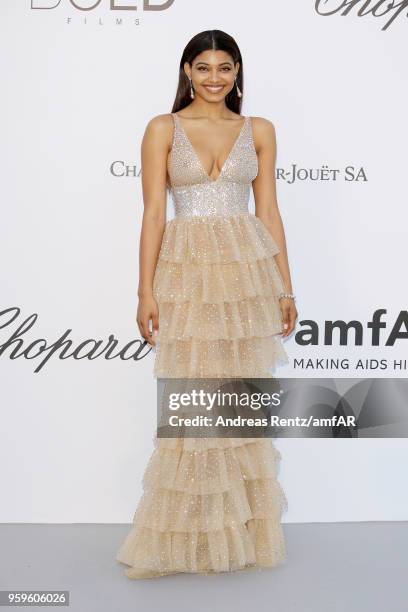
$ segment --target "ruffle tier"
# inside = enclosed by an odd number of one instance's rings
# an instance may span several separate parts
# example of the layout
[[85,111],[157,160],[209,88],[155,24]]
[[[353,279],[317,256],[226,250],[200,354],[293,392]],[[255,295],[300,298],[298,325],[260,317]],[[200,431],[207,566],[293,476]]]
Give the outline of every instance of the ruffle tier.
[[246,298],[263,297],[276,297],[283,289],[281,278],[274,256],[270,254],[269,256],[245,262],[239,261],[204,263],[179,262],[160,259],[156,269],[154,290],[156,299],[161,302],[183,303],[187,301],[203,303],[218,304],[225,302],[235,303]]
[[248,212],[226,216],[206,216],[176,217],[167,222],[159,255],[159,260],[203,265],[217,263],[224,264],[234,262],[246,263],[271,257],[279,253],[278,245],[260,218]]
[[216,303],[184,302],[164,302],[160,304],[159,314],[161,321],[158,338],[163,342],[168,342],[179,339],[184,340],[191,338],[202,340],[222,340],[260,337],[278,334],[282,331],[282,319],[278,300],[264,298],[261,300],[259,295],[239,301]]
[[181,572],[197,572],[208,573],[241,569],[252,566],[273,567],[282,563],[286,558],[286,550],[280,518],[287,505],[286,497],[276,477],[280,455],[270,439],[233,440],[221,439],[190,440],[190,445],[201,446],[201,451],[185,450],[187,439],[172,440],[155,438],[155,448],[143,478],[143,495],[134,516],[133,525],[117,554],[117,560],[129,566],[125,574],[130,578],[145,578]]
[[260,567],[274,567],[283,563],[286,557],[285,541],[281,525],[273,519],[252,519],[245,525],[240,524],[234,527],[226,527],[220,531],[197,532],[161,532],[146,528],[134,529],[128,535],[116,559],[130,567],[124,571],[129,579],[150,578],[178,573],[203,573],[230,572],[253,566]]
[[206,378],[239,377],[247,378],[256,377],[271,377],[270,368],[288,363],[288,357],[280,338],[273,336],[223,340],[205,340],[194,338],[190,338],[186,340],[179,339],[168,342],[158,342],[156,358],[154,364],[154,376],[161,378],[201,377]]
[[[156,447],[147,465],[143,479],[143,486],[147,489],[167,489],[190,495],[205,495],[220,494],[229,491],[244,480],[256,482],[261,480],[275,478],[281,456],[269,439],[255,438],[157,438]],[[286,503],[283,492],[279,496],[279,508],[285,507]],[[170,445],[170,441],[177,441],[181,443]],[[195,501],[189,499],[189,504]],[[208,504],[214,501],[209,499]],[[222,439],[223,445],[219,444]]]

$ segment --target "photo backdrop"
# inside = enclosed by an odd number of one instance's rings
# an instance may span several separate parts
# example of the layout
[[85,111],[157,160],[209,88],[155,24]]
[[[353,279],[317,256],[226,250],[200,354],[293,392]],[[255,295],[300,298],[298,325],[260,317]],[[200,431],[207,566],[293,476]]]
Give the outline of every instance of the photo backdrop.
[[[141,340],[136,323],[139,237],[142,212],[140,145],[146,124],[154,115],[170,112],[175,95],[181,54],[190,37],[205,29],[221,29],[235,37],[244,58],[244,115],[268,117],[275,125],[278,147],[276,174],[279,206],[285,227],[293,284],[299,315],[296,332],[284,343],[291,362],[276,374],[283,377],[407,378],[407,308],[405,275],[407,258],[406,145],[408,139],[406,58],[407,11],[393,3],[293,0],[289,2],[214,0],[143,1],[139,0],[3,0],[0,11],[2,73],[1,120],[2,170],[0,352],[2,444],[0,478],[4,494],[0,512],[1,522],[129,522],[141,493],[141,478],[152,450],[156,419],[156,382],[152,375],[154,351],[139,350]],[[279,477],[290,503],[285,522],[405,520],[408,513],[407,493],[400,484],[407,457],[406,438],[354,440],[276,439],[282,458]],[[341,328],[354,321],[352,330],[326,332],[334,320]],[[369,323],[376,317],[382,323],[377,339]],[[168,220],[173,216],[172,199],[168,200]]]

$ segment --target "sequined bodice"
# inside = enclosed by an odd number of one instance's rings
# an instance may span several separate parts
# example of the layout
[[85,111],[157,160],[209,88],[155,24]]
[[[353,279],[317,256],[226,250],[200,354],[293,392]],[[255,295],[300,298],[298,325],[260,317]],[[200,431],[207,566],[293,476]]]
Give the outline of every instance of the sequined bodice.
[[210,177],[205,170],[195,150],[185,132],[180,119],[176,113],[172,113],[174,121],[174,130],[172,148],[168,156],[167,167],[174,204],[176,216],[190,216],[227,215],[248,212],[248,206],[251,184],[258,172],[258,161],[253,140],[251,118],[246,116],[238,136],[216,180]]

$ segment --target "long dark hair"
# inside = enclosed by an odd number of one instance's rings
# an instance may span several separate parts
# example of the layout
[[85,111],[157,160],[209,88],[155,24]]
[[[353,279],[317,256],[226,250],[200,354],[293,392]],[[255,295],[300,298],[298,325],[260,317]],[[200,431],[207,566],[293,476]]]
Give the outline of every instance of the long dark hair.
[[[233,59],[234,65],[239,61],[239,70],[237,74],[236,81],[241,92],[243,93],[243,69],[241,53],[238,46],[233,37],[220,30],[207,30],[197,34],[189,41],[184,50],[180,61],[179,72],[179,79],[177,91],[171,112],[176,112],[188,106],[192,101],[190,94],[190,82],[184,70],[184,63],[187,62],[191,65],[196,56],[202,52],[208,50],[221,50],[227,52]],[[232,90],[228,93],[225,100],[226,105],[231,111],[241,114],[242,98],[238,97],[235,85]]]

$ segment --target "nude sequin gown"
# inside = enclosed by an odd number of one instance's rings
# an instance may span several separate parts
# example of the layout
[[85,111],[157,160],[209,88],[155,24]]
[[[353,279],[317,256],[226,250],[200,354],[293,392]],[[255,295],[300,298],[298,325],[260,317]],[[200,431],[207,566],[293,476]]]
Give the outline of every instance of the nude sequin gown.
[[[276,365],[288,363],[288,358],[281,339],[282,321],[277,295],[285,289],[274,257],[280,250],[263,222],[247,209],[251,185],[258,172],[258,162],[253,140],[251,117],[245,117],[239,134],[217,179],[212,179],[206,172],[182,125],[182,119],[172,113],[175,125],[172,149],[168,158],[168,171],[175,208],[175,217],[167,222],[154,278],[154,293],[159,309],[159,331],[153,375],[160,378],[173,377],[270,377]],[[143,494],[135,513],[132,527],[115,558],[126,565],[125,574],[130,579],[149,578],[182,572],[204,573],[229,572],[251,566],[256,568],[273,567],[286,561],[286,550],[281,521],[281,513],[287,509],[287,499],[277,479],[277,470],[281,456],[270,438],[158,438],[155,433],[153,451],[143,478]]]

